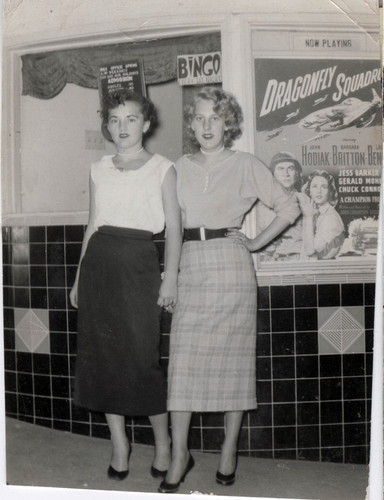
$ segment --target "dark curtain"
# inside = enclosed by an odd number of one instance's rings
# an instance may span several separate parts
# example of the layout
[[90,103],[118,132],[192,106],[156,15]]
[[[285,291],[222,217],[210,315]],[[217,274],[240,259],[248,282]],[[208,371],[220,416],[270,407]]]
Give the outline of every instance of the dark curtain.
[[188,54],[196,54],[221,50],[219,33],[208,34],[155,40],[136,43],[123,43],[67,50],[54,51],[35,54],[26,54],[22,56],[22,69],[23,87],[22,94],[42,99],[51,99],[60,93],[68,82],[87,88],[98,89],[98,78],[99,68],[105,64],[118,63],[141,57],[143,65],[146,84],[161,83],[176,79],[177,75],[177,55]]

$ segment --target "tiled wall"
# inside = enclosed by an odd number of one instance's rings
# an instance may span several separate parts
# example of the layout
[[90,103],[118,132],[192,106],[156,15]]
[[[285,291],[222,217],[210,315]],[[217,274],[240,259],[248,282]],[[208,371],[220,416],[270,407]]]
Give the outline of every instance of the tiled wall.
[[[259,288],[257,376],[258,410],[246,413],[240,439],[240,451],[251,456],[353,463],[368,463],[372,360],[374,285],[358,283],[284,286],[264,286]],[[84,226],[3,227],[5,384],[6,412],[8,416],[40,425],[87,435],[108,438],[109,434],[103,415],[92,413],[74,406],[71,399],[76,353],[76,311],[69,304],[68,294],[73,282],[79,257],[84,230]],[[190,435],[190,448],[206,451],[219,451],[225,427],[223,414],[206,414],[194,414]],[[147,418],[126,418],[129,438],[134,442],[152,443],[152,432]],[[170,316],[165,312],[162,321],[162,362],[167,365]],[[160,237],[157,243],[162,255],[163,243]]]

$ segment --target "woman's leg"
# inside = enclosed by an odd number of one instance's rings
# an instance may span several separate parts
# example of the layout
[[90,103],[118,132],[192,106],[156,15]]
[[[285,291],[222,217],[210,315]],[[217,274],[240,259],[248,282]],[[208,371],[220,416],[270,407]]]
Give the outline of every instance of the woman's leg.
[[172,437],[172,458],[165,481],[173,484],[179,482],[187,466],[189,458],[188,441],[188,436],[191,417],[192,413],[183,411],[171,411]]
[[162,414],[154,415],[149,417],[153,430],[154,434],[155,446],[155,455],[152,466],[161,471],[167,470],[169,465],[171,456],[170,449],[170,438],[168,430],[168,413],[164,413]]
[[218,471],[222,474],[226,475],[231,474],[235,471],[236,465],[236,455],[237,451],[239,434],[243,418],[243,411],[228,411],[224,413],[226,418],[225,431],[225,438],[222,447]]
[[130,446],[127,438],[125,426],[125,417],[120,415],[110,414],[105,414],[106,418],[111,434],[112,452],[110,465],[117,471],[119,472],[128,470],[128,455]]

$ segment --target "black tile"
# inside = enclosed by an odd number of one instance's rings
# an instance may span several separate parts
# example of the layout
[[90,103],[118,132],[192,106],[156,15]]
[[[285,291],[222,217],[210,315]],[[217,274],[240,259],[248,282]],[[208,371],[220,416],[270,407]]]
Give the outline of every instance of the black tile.
[[5,370],[4,375],[4,386],[6,391],[11,392],[17,392],[16,375],[14,372],[12,372]]
[[63,266],[49,266],[48,269],[48,286],[51,287],[65,287],[66,285],[65,272],[65,267]]
[[340,306],[340,285],[336,284],[328,284],[324,285],[318,285],[318,291],[319,307],[336,307]]
[[[188,444],[189,448],[193,450],[194,449],[200,450],[201,449],[202,437],[202,429],[198,428],[190,428],[188,439]],[[204,447],[204,442],[203,445]]]
[[224,428],[218,428],[216,429],[212,428],[203,428],[202,430],[203,448],[207,450],[220,450],[222,444],[224,440]]
[[294,309],[280,309],[271,311],[272,321],[272,332],[294,332]]
[[55,289],[52,288],[48,291],[49,309],[61,309],[65,310],[67,306],[67,293],[66,289],[55,288]]
[[321,447],[330,447],[328,446],[337,447],[343,445],[343,425],[321,425]]
[[359,306],[364,304],[364,285],[359,283],[355,284],[342,284],[341,287],[342,306]]
[[90,424],[85,423],[81,423],[75,422],[72,421],[71,430],[72,433],[81,435],[90,436]]
[[258,310],[263,309],[269,309],[270,307],[270,287],[268,286],[262,286],[257,288],[257,308]]
[[203,427],[224,427],[224,415],[221,411],[217,413],[202,413],[201,418],[201,422]]
[[297,434],[298,432],[298,448],[318,448],[320,443],[319,442],[319,430],[320,430],[319,426],[315,425],[315,426],[298,427]]
[[341,423],[343,419],[343,415],[342,402],[340,401],[333,402],[320,402],[320,416],[322,424]]
[[345,377],[343,380],[343,399],[346,400],[361,399],[365,399],[366,395],[366,381],[365,377]]
[[346,354],[342,356],[343,373],[343,377],[365,375],[366,371],[365,370],[365,354]]
[[272,382],[270,381],[257,381],[257,399],[259,403],[270,403],[272,399]]
[[64,355],[60,355],[52,354],[51,357],[51,371],[52,375],[63,376],[68,376],[68,356]]
[[4,327],[12,329],[15,325],[14,320],[14,309],[4,307],[3,312]]
[[78,315],[77,310],[73,309],[72,310],[68,310],[68,331],[71,332],[77,332],[77,323]]
[[309,379],[301,379],[296,381],[297,391],[297,401],[319,401],[319,381],[316,379],[311,380]]
[[46,397],[35,397],[35,408],[36,416],[42,418],[52,418],[52,414],[51,399]]
[[9,350],[14,350],[15,348],[15,332],[12,330],[4,329],[4,349]]
[[320,401],[337,400],[341,400],[342,390],[342,378],[336,378],[329,379],[320,379]]
[[365,344],[366,348],[365,349],[367,353],[372,353],[373,351],[374,333],[374,331],[369,329],[365,331]]
[[296,378],[314,378],[318,377],[318,356],[312,356],[306,355],[308,356],[296,356]]
[[270,356],[271,354],[271,336],[270,334],[262,333],[258,333],[257,338],[257,347],[256,351],[258,356]]
[[296,457],[297,454],[296,449],[285,449],[281,450],[275,450],[274,453],[274,458],[280,460],[296,460],[297,456]]
[[17,370],[18,372],[31,373],[32,371],[32,357],[31,353],[17,352],[16,355]]
[[65,241],[68,242],[82,242],[84,237],[84,226],[80,225],[76,225],[72,226],[69,225],[65,226]]
[[5,243],[10,243],[12,240],[12,234],[11,229],[13,228],[4,226],[2,228],[2,241]]
[[320,449],[316,448],[311,448],[307,449],[303,448],[304,449],[298,449],[298,458],[299,460],[303,460],[319,462],[320,460]]
[[341,376],[342,359],[341,355],[320,355],[320,377],[334,377]]
[[273,382],[273,398],[274,402],[290,402],[295,401],[295,380],[279,380]]
[[51,396],[51,384],[50,377],[47,375],[35,375],[34,378],[34,391],[35,395],[44,396]]
[[66,422],[59,420],[54,419],[53,422],[53,429],[61,431],[70,432],[71,428],[71,426],[70,422]]
[[73,400],[72,402],[72,421],[74,422],[78,422],[89,423],[90,421],[90,414],[89,410],[86,409],[78,406],[73,403]]
[[69,420],[70,418],[70,403],[68,399],[64,399],[54,398],[52,400],[52,412],[53,418],[64,420]]
[[259,404],[257,409],[253,410],[249,412],[249,418],[250,426],[265,426],[267,427],[272,425],[272,404]]
[[365,356],[366,370],[366,374],[367,376],[371,376],[372,375],[373,363],[373,353],[367,353]]
[[250,427],[250,450],[268,450],[272,449],[272,429],[267,427]]
[[318,425],[320,420],[320,408],[319,403],[297,403],[297,426],[314,425]]
[[269,358],[258,358],[256,364],[256,379],[259,380],[269,380],[272,378],[271,375],[271,359]]
[[30,394],[33,395],[33,382],[32,375],[24,373],[19,373],[17,376],[17,387],[18,393],[26,394]]
[[296,411],[295,404],[273,404],[273,426],[290,426],[295,425],[296,421]]
[[110,439],[110,431],[108,427],[108,425],[104,424],[105,425],[99,424],[92,424],[91,427],[91,436],[96,438],[109,439]]
[[369,459],[367,458],[368,452],[368,447],[364,446],[356,446],[352,447],[345,447],[345,463],[348,464],[367,464]]
[[362,422],[366,421],[366,412],[365,408],[366,400],[356,400],[354,401],[344,401],[344,422],[348,423],[357,422]]
[[19,415],[27,415],[32,416],[34,412],[33,396],[25,395],[21,395],[19,394],[17,400],[18,398],[18,409]]
[[268,310],[262,310],[257,312],[257,331],[263,333],[267,333],[271,331],[270,318],[270,311]]
[[47,285],[47,271],[45,266],[30,266],[30,284],[33,288],[34,286],[41,287],[46,287]]
[[15,304],[14,299],[14,288],[12,287],[8,287],[4,286],[3,289],[3,298],[2,296],[3,302],[3,306],[7,308],[13,308]]
[[[249,448],[249,436],[250,430],[248,427],[244,427],[240,429],[238,444],[239,446],[239,451],[244,450],[248,450]],[[221,451],[221,447],[220,447],[218,451]]]
[[77,350],[77,335],[72,333],[71,332],[68,336],[68,350],[69,354],[76,354]]
[[67,312],[63,311],[49,310],[49,320],[50,330],[53,331],[67,331],[67,320],[66,313]]
[[47,303],[47,292],[46,288],[31,288],[31,307],[37,309],[47,309],[48,304]]
[[30,307],[30,289],[28,288],[23,288],[19,287],[14,289],[14,305],[16,308],[20,308],[29,309]]
[[344,424],[344,432],[345,446],[358,445],[364,445],[367,443],[366,424]]
[[366,306],[364,307],[365,319],[365,328],[369,329],[373,329],[374,327],[374,307],[372,306]]
[[278,427],[274,429],[273,433],[274,439],[274,448],[296,448],[296,427]]
[[29,230],[29,241],[32,243],[45,243],[46,239],[46,230],[45,226],[37,226],[35,227],[30,227]]
[[11,265],[3,265],[3,285],[6,286],[13,286],[13,269]]
[[295,309],[295,319],[296,331],[317,331],[318,327],[318,323],[317,308],[309,308],[305,309]]
[[48,226],[47,229],[47,242],[63,242],[64,240],[64,226]]
[[64,265],[64,244],[56,243],[47,243],[47,263],[50,265]]
[[50,356],[49,354],[45,354],[33,353],[32,356],[33,368],[33,372],[36,374],[42,374],[49,375],[50,373]]
[[15,266],[17,265],[13,266],[13,284],[16,286],[28,287],[30,283],[29,282],[29,267],[27,266]]
[[316,285],[295,285],[294,290],[295,288],[295,307],[299,308],[312,307],[317,307],[317,289]]
[[274,356],[283,355],[293,355],[295,351],[294,350],[294,333],[287,332],[285,333],[273,333],[271,338],[272,342],[272,353]]
[[344,460],[343,448],[324,448],[326,449],[321,449],[321,461],[323,462],[327,462],[342,463]]
[[274,357],[272,360],[272,364],[273,376],[274,380],[283,379],[289,379],[295,377],[295,361],[293,356],[289,357]]
[[201,427],[201,424],[202,414],[198,412],[193,412],[195,413],[192,413],[190,424],[191,427]]
[[47,245],[43,244],[33,243],[35,244],[30,244],[30,264],[33,265],[45,265],[47,261],[46,246]]
[[4,366],[6,370],[10,370],[14,371],[16,368],[16,353],[13,351],[4,351]]
[[375,303],[375,287],[376,287],[375,283],[365,283],[364,286],[364,291],[365,305],[374,305]]
[[12,263],[12,246],[9,244],[4,244],[3,242],[2,249],[2,263],[7,265],[11,265]]
[[293,286],[272,286],[270,291],[271,295],[271,308],[288,309],[294,307],[293,300]]
[[67,243],[65,246],[65,254],[66,264],[69,265],[73,265],[77,266],[79,264],[82,244],[78,243]]
[[6,415],[18,414],[18,396],[15,395],[17,394],[13,394],[6,391],[5,396],[5,407]]

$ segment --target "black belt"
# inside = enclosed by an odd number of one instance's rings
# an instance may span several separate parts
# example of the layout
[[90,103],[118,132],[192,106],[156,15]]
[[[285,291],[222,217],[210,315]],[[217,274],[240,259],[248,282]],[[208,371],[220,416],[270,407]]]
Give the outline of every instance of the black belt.
[[203,227],[197,228],[184,229],[184,234],[183,241],[203,241],[218,238],[224,238],[228,232],[228,228],[213,229],[209,229]]

